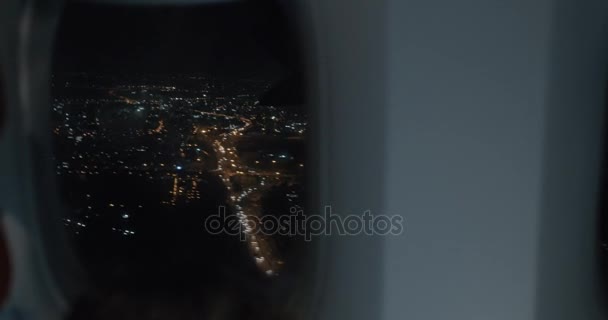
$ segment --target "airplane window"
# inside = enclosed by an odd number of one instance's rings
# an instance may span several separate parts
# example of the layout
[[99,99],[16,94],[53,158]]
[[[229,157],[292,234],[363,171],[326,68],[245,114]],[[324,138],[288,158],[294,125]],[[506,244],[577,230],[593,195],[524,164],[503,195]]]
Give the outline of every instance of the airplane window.
[[55,169],[66,211],[61,220],[92,283],[75,307],[71,319],[293,319],[303,295],[300,280],[308,264],[305,257],[310,244],[299,236],[259,228],[263,222],[302,211],[306,204],[306,147],[308,122],[303,75],[297,40],[282,9],[269,1],[192,6],[131,6],[100,4],[68,3],[63,14],[55,40],[52,82],[52,127]]

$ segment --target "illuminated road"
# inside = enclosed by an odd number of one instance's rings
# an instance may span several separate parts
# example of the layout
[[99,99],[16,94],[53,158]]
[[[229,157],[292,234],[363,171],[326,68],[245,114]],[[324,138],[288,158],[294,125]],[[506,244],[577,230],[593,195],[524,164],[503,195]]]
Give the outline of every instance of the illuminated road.
[[[231,119],[238,119],[244,125],[226,133],[216,135],[212,145],[218,157],[218,165],[215,171],[223,182],[229,193],[229,204],[239,219],[249,251],[259,269],[269,276],[276,275],[282,263],[276,256],[276,245],[271,237],[260,233],[256,234],[253,228],[254,221],[260,221],[263,215],[260,202],[263,192],[271,186],[273,182],[279,179],[277,172],[257,172],[247,167],[239,158],[236,148],[236,144],[239,138],[252,124],[252,120],[242,117],[238,117],[210,112],[201,112],[202,114]],[[256,182],[244,187],[242,191],[233,190],[231,181],[232,177],[257,177]]]
[[124,102],[128,104],[133,104],[137,102],[137,101],[124,96],[119,95],[113,90],[108,91],[109,95],[113,96],[120,99]]

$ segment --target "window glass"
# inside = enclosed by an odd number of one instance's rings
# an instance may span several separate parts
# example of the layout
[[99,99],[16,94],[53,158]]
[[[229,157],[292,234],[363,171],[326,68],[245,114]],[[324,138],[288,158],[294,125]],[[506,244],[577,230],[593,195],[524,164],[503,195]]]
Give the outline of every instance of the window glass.
[[221,319],[287,319],[297,298],[297,279],[302,267],[302,253],[307,244],[300,236],[282,233],[275,229],[260,231],[260,224],[302,211],[307,197],[305,181],[308,118],[305,108],[301,61],[292,30],[280,8],[272,5],[234,4],[225,5],[144,7],[69,3],[63,14],[55,45],[52,84],[52,123],[54,142],[54,164],[66,210],[62,221],[93,284],[74,310],[74,319],[116,319],[131,315],[145,319],[185,319],[191,317]]

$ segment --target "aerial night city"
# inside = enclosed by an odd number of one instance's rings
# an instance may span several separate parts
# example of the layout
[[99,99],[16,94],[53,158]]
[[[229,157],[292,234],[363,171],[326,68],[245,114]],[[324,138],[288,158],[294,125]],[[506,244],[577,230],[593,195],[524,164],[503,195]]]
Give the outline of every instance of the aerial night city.
[[[253,233],[251,225],[269,215],[275,217],[303,210],[305,203],[306,148],[308,121],[297,80],[298,72],[286,44],[258,43],[249,29],[252,18],[239,5],[195,9],[173,8],[128,8],[107,6],[74,5],[68,8],[58,36],[52,82],[52,124],[55,169],[66,209],[62,222],[91,279],[97,283],[101,296],[113,296],[120,292],[155,292],[166,301],[172,292],[195,292],[198,298],[219,290],[233,296],[234,286],[249,286],[238,295],[249,305],[256,295],[255,309],[278,310],[277,305],[291,299],[287,293],[299,267],[298,252],[304,244],[295,236]],[[237,224],[238,234],[212,234],[204,229],[206,217],[223,214]],[[252,23],[258,32],[272,31],[272,20],[264,19],[262,25]],[[101,21],[113,20],[111,26],[102,26]],[[79,29],[69,28],[78,21]]]
[[[262,216],[264,197],[281,188],[287,202],[295,206],[301,206],[301,187],[305,164],[303,152],[307,120],[304,114],[289,112],[277,106],[267,106],[259,104],[259,95],[268,89],[268,83],[250,80],[226,84],[201,76],[176,76],[124,78],[83,74],[71,74],[53,78],[56,94],[53,107],[57,148],[56,173],[69,191],[69,203],[74,206],[70,216],[64,219],[65,225],[76,235],[87,233],[87,228],[103,220],[113,220],[112,232],[125,237],[135,236],[137,231],[136,220],[144,220],[149,209],[173,211],[178,220],[181,209],[218,198],[227,197],[227,210],[235,213],[246,227],[250,216]],[[272,276],[283,262],[275,255],[273,240],[259,235],[245,236],[248,248],[260,269]],[[133,195],[144,195],[139,199]]]

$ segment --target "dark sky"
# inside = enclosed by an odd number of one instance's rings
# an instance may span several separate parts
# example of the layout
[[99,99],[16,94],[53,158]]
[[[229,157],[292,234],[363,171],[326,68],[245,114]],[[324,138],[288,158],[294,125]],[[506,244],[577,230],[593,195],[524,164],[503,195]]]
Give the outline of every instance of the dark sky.
[[54,72],[79,71],[166,73],[203,73],[229,76],[272,75],[293,69],[297,61],[297,52],[285,18],[275,6],[245,4],[145,7],[141,6],[113,6],[94,4],[71,4],[67,6],[60,24],[56,39]]

